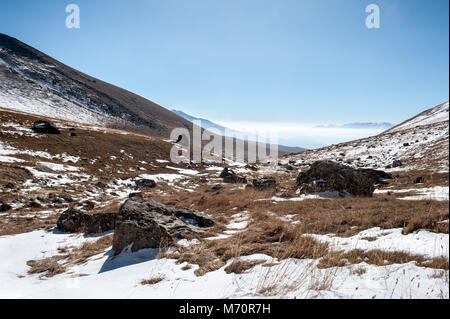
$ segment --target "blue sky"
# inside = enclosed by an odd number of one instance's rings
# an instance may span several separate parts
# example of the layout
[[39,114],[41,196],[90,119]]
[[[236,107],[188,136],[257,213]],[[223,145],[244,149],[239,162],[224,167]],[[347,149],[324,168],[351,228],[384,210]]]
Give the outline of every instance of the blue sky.
[[[240,122],[267,123],[299,123],[399,122],[423,110],[448,100],[449,70],[449,0],[420,1],[410,0],[206,0],[61,1],[2,0],[0,12],[0,32],[16,37],[61,61],[86,73],[134,92],[170,109],[180,109],[193,115],[224,123]],[[81,28],[77,30],[65,28],[65,6],[70,3],[78,4],[81,11]],[[381,11],[381,29],[369,29],[365,26],[366,6],[372,3],[379,4]]]

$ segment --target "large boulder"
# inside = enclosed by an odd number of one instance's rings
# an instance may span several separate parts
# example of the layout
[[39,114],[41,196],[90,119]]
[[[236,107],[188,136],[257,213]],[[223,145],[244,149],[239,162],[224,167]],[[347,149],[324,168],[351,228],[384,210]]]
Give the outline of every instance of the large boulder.
[[139,197],[134,197],[126,201],[121,207],[116,220],[116,226],[113,241],[113,249],[117,255],[129,246],[132,252],[146,248],[155,248],[166,247],[175,244],[176,239],[187,238],[195,238],[207,228],[215,224],[214,220],[209,217],[195,211],[188,209],[177,209],[168,207],[152,200],[145,200]]
[[114,229],[116,221],[117,213],[107,213],[87,214],[78,210],[73,208],[69,208],[61,214],[57,222],[57,228],[63,232],[72,233],[84,233],[89,234],[96,233],[100,233]]
[[348,193],[355,196],[359,196],[368,197],[372,196],[375,188],[373,184],[377,184],[385,179],[391,178],[391,175],[384,172],[370,169],[355,169],[346,165],[341,164],[329,161],[319,161],[312,164],[308,171],[300,173],[297,178],[297,186],[299,186],[302,193],[322,192],[331,191],[336,191],[340,194],[344,194]]
[[34,132],[44,134],[59,134],[61,133],[59,129],[58,129],[52,124],[49,122],[40,120],[35,122],[34,123],[32,129]]

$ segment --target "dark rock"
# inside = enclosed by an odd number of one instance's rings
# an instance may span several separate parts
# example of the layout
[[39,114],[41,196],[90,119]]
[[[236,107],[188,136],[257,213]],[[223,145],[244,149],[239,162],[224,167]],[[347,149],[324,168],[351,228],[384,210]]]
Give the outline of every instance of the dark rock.
[[292,171],[296,169],[291,165],[289,164],[285,164],[284,167],[287,171]]
[[82,203],[83,204],[83,208],[85,208],[87,210],[93,210],[95,208],[95,204],[91,201],[88,200]]
[[142,193],[140,192],[134,192],[136,193],[131,193],[129,194],[129,198],[142,198]]
[[414,181],[414,184],[418,184],[425,183],[425,178],[421,176],[417,177]]
[[231,169],[230,171],[226,166],[219,175],[219,178],[223,178],[231,174],[235,174],[234,173]]
[[42,120],[34,122],[32,129],[34,132],[44,134],[59,134],[61,133],[59,129],[58,129],[50,123],[46,121],[40,121]]
[[406,147],[410,146],[410,144],[408,143],[404,143],[403,146]]
[[12,206],[8,205],[10,204],[5,203],[2,201],[0,201],[0,212],[4,212],[8,211],[12,209]]
[[78,135],[75,133],[71,132],[70,135],[71,137],[75,137]]
[[84,233],[88,234],[95,233],[100,233],[114,229],[117,213],[99,213],[90,215],[82,212],[73,208],[69,208],[61,214],[57,222],[57,228],[63,232],[72,233]]
[[257,190],[264,191],[262,190],[267,190],[275,188],[276,184],[276,182],[274,178],[272,177],[262,177],[264,178],[254,179],[253,180],[253,187]]
[[39,203],[35,201],[30,201],[30,203],[28,205],[29,208],[32,208],[37,209],[42,208],[42,205]]
[[369,197],[373,195],[374,185],[378,183],[383,179],[391,178],[391,175],[385,173],[385,172],[369,169],[355,169],[351,167],[337,163],[328,161],[318,161],[311,165],[310,169],[306,172],[300,173],[297,178],[297,184],[301,189],[301,193],[306,193],[330,191],[336,191],[343,195],[346,192],[355,196],[362,196]]
[[245,168],[253,171],[257,171],[258,169],[259,168],[254,165],[247,164],[245,167]]
[[233,184],[240,183],[244,184],[247,183],[247,179],[244,177],[243,177],[236,175],[229,175],[223,178],[223,180],[224,183],[231,183]]
[[220,190],[224,187],[220,184],[218,184],[212,187],[212,188],[205,191],[206,192],[215,192]]
[[58,172],[46,166],[38,166],[33,169],[36,169],[38,171],[51,174],[58,174]]
[[231,170],[226,167],[225,167],[219,176],[219,177],[223,179],[223,182],[228,183],[247,183],[247,179],[244,177],[239,176],[237,175]]
[[399,167],[403,165],[401,161],[400,160],[397,160],[393,161],[392,167],[394,168]]
[[126,201],[121,207],[116,220],[116,224],[113,241],[113,249],[117,255],[122,252],[125,248],[130,247],[132,252],[146,248],[160,248],[175,244],[177,238],[193,238],[204,232],[205,228],[213,226],[216,223],[211,218],[189,209],[179,209],[171,208],[157,202],[144,200],[140,198],[133,198]]
[[107,184],[101,181],[98,181],[95,185],[96,187],[104,189],[105,188],[108,186]]
[[136,187],[136,189],[147,188],[152,188],[156,187],[156,182],[154,180],[146,179],[142,179],[135,181]]

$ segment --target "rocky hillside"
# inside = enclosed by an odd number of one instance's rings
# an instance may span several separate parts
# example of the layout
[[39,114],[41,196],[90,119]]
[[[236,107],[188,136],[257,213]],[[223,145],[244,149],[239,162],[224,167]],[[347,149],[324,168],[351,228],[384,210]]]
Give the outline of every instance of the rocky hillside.
[[176,127],[184,127],[191,129],[191,123],[160,106],[135,94],[82,73],[7,35],[0,33],[0,107],[7,108],[50,117],[115,128],[156,136],[168,137],[171,130]]
[[[0,108],[0,260],[1,298],[253,298],[449,298],[448,170],[442,154],[448,151],[448,121],[423,125],[284,158],[278,167],[233,162],[177,165],[169,162],[169,153],[174,143],[166,139],[93,125],[48,118]],[[36,120],[49,120],[57,128],[46,133],[32,127]],[[333,161],[316,163],[321,158]]]

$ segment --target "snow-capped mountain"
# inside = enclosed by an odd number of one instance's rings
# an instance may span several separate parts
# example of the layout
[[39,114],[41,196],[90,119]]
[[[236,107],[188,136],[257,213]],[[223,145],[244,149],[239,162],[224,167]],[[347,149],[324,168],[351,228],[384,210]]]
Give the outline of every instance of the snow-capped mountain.
[[168,137],[172,128],[178,127],[193,128],[191,123],[166,109],[148,100],[130,92],[87,75],[65,65],[54,59],[14,38],[0,33],[0,107],[66,120],[71,120],[88,124],[97,124],[113,128],[117,128],[157,136]]

